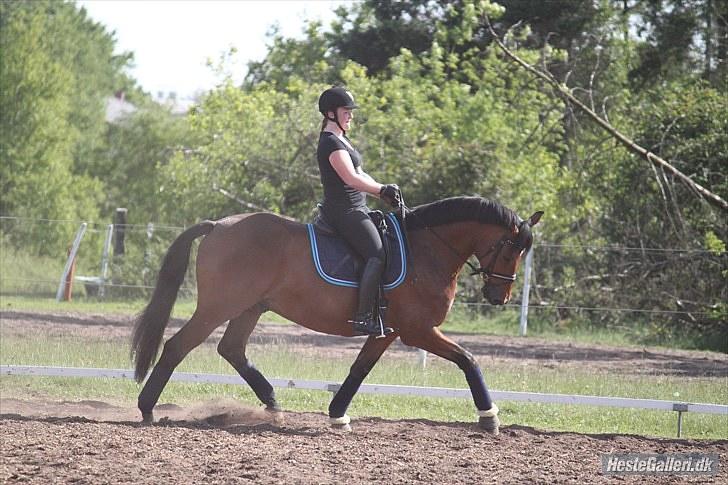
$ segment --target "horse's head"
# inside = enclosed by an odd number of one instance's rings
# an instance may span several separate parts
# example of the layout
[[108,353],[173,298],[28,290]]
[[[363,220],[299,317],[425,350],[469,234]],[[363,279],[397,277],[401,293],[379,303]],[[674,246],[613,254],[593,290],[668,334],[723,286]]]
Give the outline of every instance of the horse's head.
[[528,219],[523,221],[509,229],[505,229],[499,240],[488,242],[486,247],[475,252],[481,266],[473,274],[481,274],[484,282],[482,292],[485,299],[493,305],[502,305],[507,303],[511,297],[512,285],[515,280],[518,267],[521,259],[531,247],[533,240],[531,227],[537,224],[543,214],[542,210],[538,211]]

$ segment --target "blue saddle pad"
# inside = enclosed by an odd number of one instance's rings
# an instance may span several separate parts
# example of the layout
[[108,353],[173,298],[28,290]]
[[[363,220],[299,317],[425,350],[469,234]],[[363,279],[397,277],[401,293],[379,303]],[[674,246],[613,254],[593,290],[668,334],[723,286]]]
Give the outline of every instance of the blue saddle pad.
[[[342,237],[323,233],[312,224],[307,224],[312,256],[318,274],[327,282],[334,285],[357,288],[363,265],[363,259],[354,253]],[[384,290],[390,290],[396,288],[404,281],[406,274],[406,253],[400,225],[396,217],[390,213],[385,218],[388,228],[386,233],[389,238],[387,264],[383,274]]]

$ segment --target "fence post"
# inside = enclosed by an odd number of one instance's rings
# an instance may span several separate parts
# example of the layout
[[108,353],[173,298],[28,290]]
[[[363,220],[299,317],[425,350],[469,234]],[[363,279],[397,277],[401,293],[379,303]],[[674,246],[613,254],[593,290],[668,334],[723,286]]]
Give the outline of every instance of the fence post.
[[149,284],[148,277],[150,271],[151,259],[151,245],[153,237],[154,231],[154,225],[151,221],[147,225],[146,232],[147,240],[145,245],[144,258],[144,266],[142,270],[143,280],[145,284]]
[[59,285],[56,296],[56,300],[60,302],[63,298],[67,280],[71,272],[76,255],[82,239],[85,233],[87,227],[87,223],[83,221],[77,232],[66,262],[63,272],[61,276]]
[[673,403],[673,411],[676,411],[678,413],[677,426],[677,437],[680,438],[682,431],[682,412],[688,412],[688,403]]
[[125,251],[124,242],[125,232],[127,217],[127,208],[117,208],[115,213],[114,222],[114,256],[119,256],[123,255]]
[[99,287],[99,297],[104,297],[105,293],[105,285],[108,275],[109,260],[109,256],[111,248],[114,225],[110,223],[107,227],[106,237],[104,243],[102,255],[101,272],[101,281]]
[[[76,266],[76,258],[74,257],[71,262],[71,266],[70,270],[66,276],[64,287],[63,297],[63,301],[72,301],[73,280],[74,281]],[[71,253],[71,247],[68,248],[68,255],[72,254]]]
[[417,350],[418,356],[418,360],[420,367],[424,370],[426,369],[427,357],[427,351],[418,348]]
[[530,279],[534,248],[532,247],[528,252],[525,260],[523,294],[522,297],[521,309],[519,333],[520,336],[525,336],[527,332],[527,322],[530,287]]

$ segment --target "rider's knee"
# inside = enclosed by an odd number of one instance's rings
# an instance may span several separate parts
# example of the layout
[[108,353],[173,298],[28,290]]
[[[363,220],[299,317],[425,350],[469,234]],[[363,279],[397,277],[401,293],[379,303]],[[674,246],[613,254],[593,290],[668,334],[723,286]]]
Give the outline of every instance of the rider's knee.
[[368,265],[375,266],[379,269],[383,269],[385,262],[384,252],[382,249],[381,254],[375,252],[375,255],[371,256],[364,262]]

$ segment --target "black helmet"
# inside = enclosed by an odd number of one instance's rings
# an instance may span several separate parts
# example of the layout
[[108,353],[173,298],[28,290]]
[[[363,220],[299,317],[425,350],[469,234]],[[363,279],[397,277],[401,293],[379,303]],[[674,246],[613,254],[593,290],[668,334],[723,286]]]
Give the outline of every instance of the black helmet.
[[326,117],[328,112],[336,112],[336,109],[342,107],[351,109],[358,108],[354,101],[353,95],[343,87],[333,87],[324,91],[320,96],[318,104],[319,106],[319,111]]

